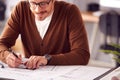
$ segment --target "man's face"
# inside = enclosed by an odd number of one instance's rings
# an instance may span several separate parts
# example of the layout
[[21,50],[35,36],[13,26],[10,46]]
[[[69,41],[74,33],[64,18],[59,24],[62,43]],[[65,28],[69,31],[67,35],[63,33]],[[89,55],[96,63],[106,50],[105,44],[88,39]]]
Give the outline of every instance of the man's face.
[[34,15],[37,20],[43,20],[51,14],[52,11],[53,13],[54,7],[54,0],[28,0],[30,5],[30,8]]

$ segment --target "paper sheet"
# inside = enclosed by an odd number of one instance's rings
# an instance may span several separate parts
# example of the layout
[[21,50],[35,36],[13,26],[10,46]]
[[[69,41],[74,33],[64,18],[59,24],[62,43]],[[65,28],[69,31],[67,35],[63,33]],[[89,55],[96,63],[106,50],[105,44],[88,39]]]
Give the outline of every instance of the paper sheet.
[[40,69],[32,70],[25,69],[11,68],[0,68],[0,77],[11,78],[11,79],[20,80],[39,80],[40,79],[45,80],[49,80],[60,75],[64,74],[66,72],[52,71],[55,66],[44,66],[42,67],[38,68]]
[[55,79],[53,80],[92,80],[98,76],[109,70],[110,69],[105,68],[101,68],[86,66],[87,67],[83,66],[79,66],[79,68],[72,69],[71,71],[63,75],[58,77]]
[[6,66],[4,67],[6,68],[0,68],[0,77],[11,78],[11,79],[20,80],[92,80],[96,77],[102,74],[108,70],[109,69],[103,68],[99,68],[87,66],[76,66],[72,65],[74,66],[40,66],[40,68],[35,70],[22,69],[18,68],[10,68]]
[[118,68],[111,72],[109,74],[99,80],[111,80],[113,76],[115,76],[120,80],[120,67],[118,67]]

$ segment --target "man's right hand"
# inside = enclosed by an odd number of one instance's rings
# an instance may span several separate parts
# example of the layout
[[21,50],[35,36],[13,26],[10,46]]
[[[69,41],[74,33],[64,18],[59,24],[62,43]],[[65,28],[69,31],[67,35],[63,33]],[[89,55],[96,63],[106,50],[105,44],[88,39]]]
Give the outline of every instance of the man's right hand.
[[6,57],[6,63],[7,63],[9,67],[15,68],[19,66],[22,62],[22,60],[21,55],[16,55],[19,57],[17,57],[10,52],[9,51],[5,51],[10,54]]

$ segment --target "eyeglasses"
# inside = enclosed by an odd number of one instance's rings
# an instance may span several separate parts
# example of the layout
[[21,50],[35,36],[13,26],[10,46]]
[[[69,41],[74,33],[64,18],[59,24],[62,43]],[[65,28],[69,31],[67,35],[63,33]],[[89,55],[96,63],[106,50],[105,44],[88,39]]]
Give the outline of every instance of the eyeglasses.
[[38,6],[37,5],[42,8],[46,8],[52,0],[48,0],[50,1],[38,2],[40,3],[33,2],[29,2],[31,8],[34,9]]

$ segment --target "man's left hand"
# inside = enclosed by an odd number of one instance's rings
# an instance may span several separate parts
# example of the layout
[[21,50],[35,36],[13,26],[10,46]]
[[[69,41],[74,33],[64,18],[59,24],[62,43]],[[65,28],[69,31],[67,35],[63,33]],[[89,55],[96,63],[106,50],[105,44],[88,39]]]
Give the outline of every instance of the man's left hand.
[[41,66],[46,65],[48,61],[47,60],[44,56],[31,56],[25,64],[26,66],[26,68],[31,69],[35,69],[40,67]]

